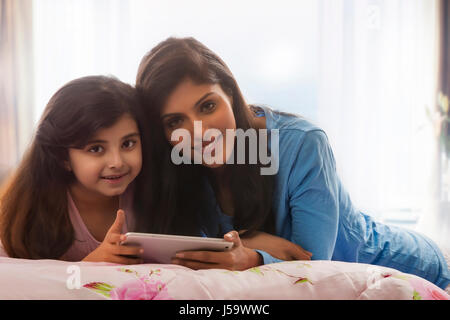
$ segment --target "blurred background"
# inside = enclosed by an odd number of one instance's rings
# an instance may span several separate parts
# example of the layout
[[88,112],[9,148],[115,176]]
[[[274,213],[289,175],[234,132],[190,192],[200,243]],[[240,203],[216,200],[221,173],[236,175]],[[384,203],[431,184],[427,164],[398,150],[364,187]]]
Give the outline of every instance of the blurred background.
[[248,102],[265,104],[277,109],[300,114],[325,129],[334,150],[338,172],[356,205],[362,210],[387,223],[410,228],[424,233],[442,245],[450,247],[450,134],[448,97],[450,93],[450,0],[278,0],[179,1],[117,0],[0,0],[0,180],[4,180],[18,164],[31,139],[42,112],[51,95],[66,82],[78,77],[96,74],[113,75],[133,85],[140,60],[153,46],[170,36],[193,36],[219,54],[234,73]]

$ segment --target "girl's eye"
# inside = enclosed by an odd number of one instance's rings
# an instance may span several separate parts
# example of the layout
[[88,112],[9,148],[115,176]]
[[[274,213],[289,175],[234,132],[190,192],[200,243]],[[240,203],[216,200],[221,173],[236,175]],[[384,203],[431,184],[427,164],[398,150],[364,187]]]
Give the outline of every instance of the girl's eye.
[[93,146],[89,148],[88,151],[88,152],[93,153],[99,153],[105,150],[104,149],[102,146]]
[[214,110],[216,106],[216,103],[215,103],[211,101],[208,101],[204,103],[201,106],[201,111],[206,112],[210,112]]
[[123,148],[129,149],[135,146],[136,142],[135,140],[128,140],[124,141],[124,142],[122,146],[123,146]]

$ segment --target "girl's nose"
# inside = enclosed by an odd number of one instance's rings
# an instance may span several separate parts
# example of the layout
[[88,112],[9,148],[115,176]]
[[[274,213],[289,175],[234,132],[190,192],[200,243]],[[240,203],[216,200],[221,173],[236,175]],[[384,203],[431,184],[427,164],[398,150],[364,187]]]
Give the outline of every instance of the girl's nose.
[[122,156],[120,152],[112,152],[111,155],[108,160],[108,167],[111,169],[120,169],[123,165],[123,161]]

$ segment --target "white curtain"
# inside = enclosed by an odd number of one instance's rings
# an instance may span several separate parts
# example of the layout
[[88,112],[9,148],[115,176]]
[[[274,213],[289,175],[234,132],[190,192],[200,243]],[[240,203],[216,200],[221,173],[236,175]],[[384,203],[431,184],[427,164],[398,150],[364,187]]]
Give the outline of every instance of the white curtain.
[[28,142],[29,137],[31,133],[33,105],[34,99],[33,93],[32,34],[32,5],[31,0],[16,1],[12,0],[0,0],[0,183],[17,163]]
[[335,151],[338,169],[357,206],[376,217],[389,221],[419,219],[418,230],[427,233],[437,241],[441,240],[431,222],[436,216],[433,199],[436,183],[436,139],[433,134],[433,129],[427,117],[427,108],[433,110],[435,104],[437,79],[436,67],[437,47],[437,2],[432,0],[360,0],[356,1],[336,0],[321,0],[319,11],[320,55],[318,119],[328,133]]
[[62,85],[73,78],[90,74],[112,74],[133,85],[140,58],[151,48],[169,36],[194,36],[222,56],[234,73],[248,101],[265,103],[286,111],[302,114],[325,128],[333,147],[339,173],[355,204],[367,213],[390,222],[397,219],[428,222],[427,234],[438,237],[432,222],[435,217],[431,195],[434,185],[435,139],[425,110],[434,106],[436,81],[436,0],[284,0],[277,2],[267,0],[193,1],[101,0],[34,0],[35,70],[36,104],[35,121],[50,97]]
[[35,63],[36,67],[36,122],[49,98],[59,87],[73,78],[89,74],[112,74],[129,83],[134,84],[138,64],[145,53],[158,43],[170,36],[193,36],[218,53],[227,63],[238,80],[247,99],[252,102],[261,102],[309,116],[315,117],[316,106],[317,0],[285,0],[275,3],[271,0],[236,0],[222,1],[196,0],[187,1],[177,0],[33,0],[34,6]]
[[130,17],[129,13],[131,2],[122,0],[33,0],[33,21],[35,56],[34,54],[35,72],[36,109],[34,121],[36,123],[52,94],[69,81],[82,76],[98,74],[113,75],[129,80],[137,69],[136,61],[130,57],[133,42],[142,41],[139,34],[131,34],[130,29]]

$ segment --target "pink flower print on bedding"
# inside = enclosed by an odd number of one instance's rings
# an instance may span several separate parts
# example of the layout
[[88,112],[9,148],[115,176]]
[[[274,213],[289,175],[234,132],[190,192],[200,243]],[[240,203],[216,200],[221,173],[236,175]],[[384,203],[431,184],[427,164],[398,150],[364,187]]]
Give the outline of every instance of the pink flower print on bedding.
[[163,282],[147,278],[146,276],[140,278],[129,280],[119,287],[111,290],[110,295],[111,299],[116,300],[170,300],[172,299],[168,293],[167,287]]

